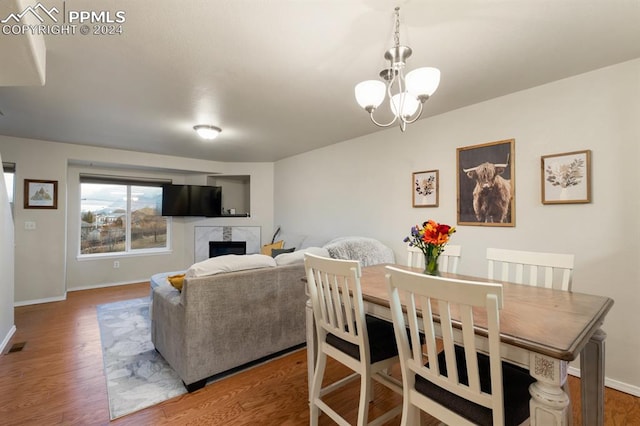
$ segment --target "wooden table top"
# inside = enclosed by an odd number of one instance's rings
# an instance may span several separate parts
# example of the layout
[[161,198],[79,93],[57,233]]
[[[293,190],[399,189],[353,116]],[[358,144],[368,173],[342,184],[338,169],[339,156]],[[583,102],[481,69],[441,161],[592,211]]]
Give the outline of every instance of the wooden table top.
[[[448,273],[441,273],[441,277],[486,282],[495,282],[503,285],[503,308],[500,313],[501,342],[549,356],[560,360],[571,361],[575,359],[593,334],[602,324],[607,313],[613,305],[614,301],[608,297],[529,286]],[[361,286],[364,301],[389,308],[388,288],[385,277],[385,264],[362,268]],[[474,319],[478,328],[486,327],[486,317],[474,314]],[[398,265],[391,266],[420,273],[419,269]]]

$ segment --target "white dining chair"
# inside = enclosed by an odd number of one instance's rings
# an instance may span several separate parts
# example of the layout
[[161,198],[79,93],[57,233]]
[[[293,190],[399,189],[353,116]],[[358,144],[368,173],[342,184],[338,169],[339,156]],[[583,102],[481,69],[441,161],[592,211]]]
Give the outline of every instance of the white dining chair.
[[[495,279],[533,286],[540,286],[567,291],[571,291],[572,275],[574,264],[574,255],[542,252],[537,252],[492,248],[487,248],[486,255],[488,263],[488,279]],[[567,410],[567,423],[572,425],[572,411],[571,402]],[[568,381],[562,386],[565,393],[570,397],[570,391]]]
[[[455,245],[447,244],[439,257],[439,271],[446,272],[457,273],[458,266],[461,255],[461,245]],[[407,266],[413,267],[424,268],[424,254],[420,249],[414,246],[407,246]]]
[[[323,401],[322,396],[359,377],[361,385],[360,390],[357,425],[381,425],[401,413],[402,406],[399,405],[379,416],[373,422],[368,422],[369,403],[373,398],[372,378],[399,394],[402,394],[402,383],[386,373],[399,361],[392,323],[365,314],[360,282],[361,268],[359,261],[334,259],[316,256],[307,253],[304,260],[308,287],[317,333],[317,360],[309,398],[310,402],[310,425],[317,425],[321,410],[339,425],[345,426],[350,424],[332,408]],[[322,383],[327,361],[327,355],[351,369],[354,373],[347,377],[322,388]]]
[[[387,280],[395,334],[398,345],[403,383],[403,412],[401,425],[420,425],[420,409],[448,425],[520,425],[529,419],[529,385],[535,381],[526,371],[501,361],[499,314],[503,304],[502,285],[445,278],[407,271],[387,266]],[[475,318],[486,318],[486,330],[488,338],[488,351],[481,351],[476,345]],[[420,342],[424,338],[429,362],[424,363]],[[442,337],[442,350],[438,353],[436,333],[440,328]],[[406,321],[403,306],[401,300],[406,304]],[[424,329],[424,337],[420,335]]]
[[559,289],[566,291],[571,291],[571,282],[574,263],[574,254],[562,254],[513,250],[492,248],[487,248],[486,255],[488,263],[488,278],[528,285]]

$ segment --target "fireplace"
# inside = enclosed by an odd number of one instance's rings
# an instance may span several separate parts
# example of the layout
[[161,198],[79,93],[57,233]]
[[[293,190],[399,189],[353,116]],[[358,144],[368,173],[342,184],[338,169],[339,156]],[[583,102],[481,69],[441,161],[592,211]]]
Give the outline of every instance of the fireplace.
[[209,241],[209,258],[229,254],[235,254],[242,255],[246,254],[246,241]]
[[246,242],[246,254],[253,254],[261,252],[261,226],[194,226],[194,263],[200,262],[210,258],[210,247],[209,242]]

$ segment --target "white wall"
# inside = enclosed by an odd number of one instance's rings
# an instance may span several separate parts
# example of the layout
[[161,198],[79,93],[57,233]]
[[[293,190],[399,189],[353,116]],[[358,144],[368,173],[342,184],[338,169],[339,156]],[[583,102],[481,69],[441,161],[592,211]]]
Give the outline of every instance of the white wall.
[[[15,331],[13,299],[14,297],[14,237],[13,220],[6,188],[4,178],[0,178],[0,275],[2,278],[0,281],[0,353],[3,353],[5,348]],[[0,156],[0,165],[3,159]]]
[[[151,154],[0,136],[0,152],[5,160],[16,163],[15,222],[16,255],[15,260],[15,301],[17,305],[65,299],[66,290],[145,281],[154,273],[183,269],[194,262],[194,226],[204,224],[262,226],[262,241],[267,241],[272,234],[273,220],[273,163],[224,163]],[[79,172],[110,171],[114,173],[122,173],[127,176],[172,177],[177,182],[206,185],[207,175],[217,173],[251,176],[251,198],[252,214],[250,218],[178,218],[173,220],[172,250],[171,254],[140,256],[119,258],[120,268],[114,270],[112,257],[89,260],[78,260],[79,230]],[[23,179],[58,180],[58,208],[54,210],[23,209]],[[24,221],[36,221],[36,230],[28,231],[24,229]]]
[[[393,248],[400,263],[406,260],[405,247],[402,241],[412,226],[429,218],[452,225],[456,225],[456,148],[507,139],[515,138],[516,224],[514,228],[459,226],[451,242],[464,247],[458,272],[486,277],[485,248],[495,247],[576,254],[573,291],[609,296],[616,301],[603,326],[607,334],[606,373],[609,384],[640,395],[640,335],[636,329],[640,321],[640,222],[640,198],[638,192],[640,181],[640,60],[635,60],[496,99],[423,120],[409,126],[403,135],[397,127],[279,161],[275,167],[275,219],[285,233],[316,234],[327,238],[343,235],[359,235],[377,238]],[[592,203],[572,205],[542,205],[540,199],[540,156],[585,149],[592,149]],[[433,169],[440,170],[440,201],[438,208],[412,208],[411,172]]]

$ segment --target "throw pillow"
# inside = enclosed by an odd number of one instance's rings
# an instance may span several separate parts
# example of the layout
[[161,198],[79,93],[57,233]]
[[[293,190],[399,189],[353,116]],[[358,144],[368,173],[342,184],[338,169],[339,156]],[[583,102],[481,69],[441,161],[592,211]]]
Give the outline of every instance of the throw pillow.
[[185,274],[178,274],[176,275],[168,276],[167,279],[173,287],[175,287],[178,291],[182,290]]
[[315,254],[316,255],[326,257],[330,257],[329,253],[326,249],[318,247],[310,247],[305,249],[296,251],[289,253],[284,253],[276,257],[275,260],[278,266],[291,265],[296,264],[300,264],[304,262],[304,257],[305,253]]
[[198,277],[230,272],[269,267],[276,267],[276,262],[272,257],[260,254],[238,255],[231,254],[214,257],[192,265],[186,272],[186,277]]
[[274,258],[279,255],[285,253],[290,253],[294,251],[295,251],[295,247],[291,247],[293,248],[283,249],[272,249],[271,254],[272,257]]
[[282,249],[284,246],[284,240],[280,240],[271,244],[267,244],[262,246],[261,250],[261,254],[269,256],[273,255],[272,254],[272,250],[275,249]]

